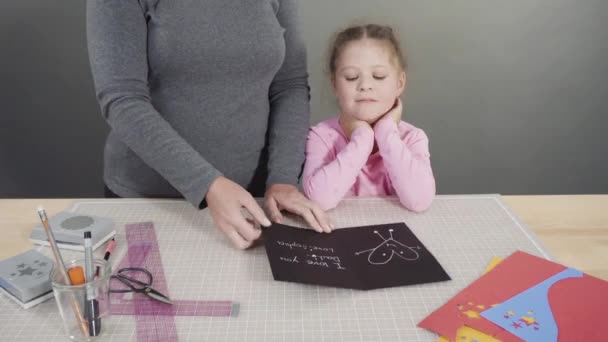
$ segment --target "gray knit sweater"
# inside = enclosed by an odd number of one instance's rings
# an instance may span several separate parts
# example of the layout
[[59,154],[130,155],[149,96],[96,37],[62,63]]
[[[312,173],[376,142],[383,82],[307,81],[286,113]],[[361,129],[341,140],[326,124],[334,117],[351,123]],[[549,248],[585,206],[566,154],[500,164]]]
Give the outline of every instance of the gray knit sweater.
[[201,203],[212,181],[222,175],[250,189],[256,182],[297,184],[304,157],[305,138],[309,123],[309,94],[305,47],[299,29],[296,0],[87,0],[87,31],[90,62],[101,112],[111,128],[105,147],[104,164],[104,181],[112,191],[123,197],[183,196],[196,207]]

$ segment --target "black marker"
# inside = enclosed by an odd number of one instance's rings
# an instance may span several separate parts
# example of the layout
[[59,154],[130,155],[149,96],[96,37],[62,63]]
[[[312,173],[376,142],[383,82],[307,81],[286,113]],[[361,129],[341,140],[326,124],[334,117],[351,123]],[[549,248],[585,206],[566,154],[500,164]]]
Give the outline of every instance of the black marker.
[[89,286],[92,287],[95,280],[94,273],[93,256],[91,238],[91,231],[85,231],[84,234],[85,260],[86,287],[85,298],[85,318],[87,319],[90,336],[99,336],[101,329],[101,320],[99,317],[99,305],[98,301],[95,297],[95,289],[90,289]]

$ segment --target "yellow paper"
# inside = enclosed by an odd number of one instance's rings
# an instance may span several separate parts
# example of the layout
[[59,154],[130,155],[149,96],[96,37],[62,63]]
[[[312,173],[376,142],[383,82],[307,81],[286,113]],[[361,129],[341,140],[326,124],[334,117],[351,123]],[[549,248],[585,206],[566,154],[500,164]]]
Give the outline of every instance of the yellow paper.
[[[467,326],[463,326],[458,329],[456,339],[455,341],[460,342],[501,342],[501,341],[491,336],[474,329]],[[451,342],[443,336],[438,339],[438,342]]]
[[486,268],[483,273],[485,274],[491,270],[501,262],[504,259],[494,256]]
[[[475,341],[480,342],[499,342],[501,341],[491,336],[470,327],[466,326],[462,326],[457,330],[456,341],[461,342],[471,342]],[[491,270],[503,260],[502,258],[494,256],[484,271],[484,274]],[[442,336],[438,338],[438,342],[452,342],[447,338]]]

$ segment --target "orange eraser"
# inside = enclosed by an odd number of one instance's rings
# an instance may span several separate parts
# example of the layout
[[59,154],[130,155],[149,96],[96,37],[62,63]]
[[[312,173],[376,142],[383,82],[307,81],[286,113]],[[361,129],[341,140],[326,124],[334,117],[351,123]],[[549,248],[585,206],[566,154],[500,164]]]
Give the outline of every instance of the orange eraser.
[[80,266],[76,266],[68,269],[68,275],[70,279],[72,285],[80,285],[85,283],[85,276],[83,268]]

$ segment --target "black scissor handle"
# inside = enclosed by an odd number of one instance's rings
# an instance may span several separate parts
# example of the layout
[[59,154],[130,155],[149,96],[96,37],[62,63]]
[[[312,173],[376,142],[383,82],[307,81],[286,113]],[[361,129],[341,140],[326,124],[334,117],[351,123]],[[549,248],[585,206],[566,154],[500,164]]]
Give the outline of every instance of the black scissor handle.
[[[137,292],[141,292],[145,290],[145,288],[149,287],[152,283],[153,278],[151,273],[147,270],[143,268],[137,267],[128,267],[118,270],[117,275],[112,275],[110,279],[116,279],[128,287],[128,289],[110,289],[110,292],[115,293]],[[148,282],[143,282],[128,276],[126,273],[130,271],[138,271],[144,273],[148,278]],[[135,287],[134,284],[140,285],[140,288]]]
[[[126,267],[128,268],[123,268],[118,271],[117,275],[124,279],[125,279],[135,284],[136,284],[140,285],[144,287],[149,286],[152,284],[153,277],[152,275],[147,269],[138,267]],[[128,276],[126,273],[130,271],[138,271],[144,273],[148,278],[147,282],[143,282]]]

